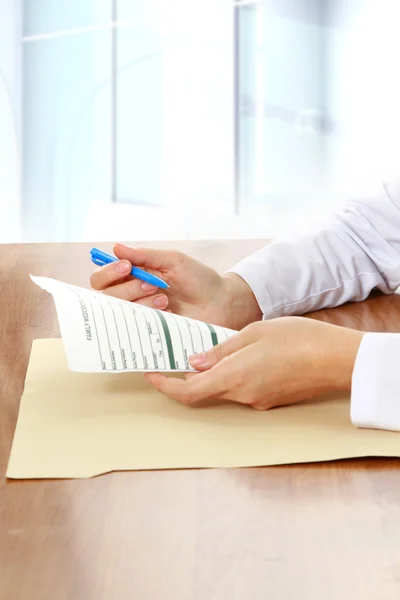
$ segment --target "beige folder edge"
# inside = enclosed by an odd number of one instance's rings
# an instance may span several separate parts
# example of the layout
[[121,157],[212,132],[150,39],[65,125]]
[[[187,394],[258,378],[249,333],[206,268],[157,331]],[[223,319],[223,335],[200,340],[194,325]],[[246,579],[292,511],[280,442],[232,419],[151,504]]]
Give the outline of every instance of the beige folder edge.
[[131,470],[261,466],[313,462],[364,456],[400,456],[400,433],[357,429],[350,422],[348,397],[338,397],[261,412],[234,403],[197,408],[184,406],[158,392],[145,382],[142,374],[86,374],[69,372],[61,339],[34,341],[7,473],[8,478],[85,478],[112,471]]

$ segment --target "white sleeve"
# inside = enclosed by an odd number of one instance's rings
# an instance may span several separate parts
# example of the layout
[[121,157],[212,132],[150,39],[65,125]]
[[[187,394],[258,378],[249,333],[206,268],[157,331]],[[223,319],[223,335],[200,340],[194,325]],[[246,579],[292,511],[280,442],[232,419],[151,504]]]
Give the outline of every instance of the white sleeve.
[[366,333],[363,338],[357,356],[353,373],[351,403],[351,419],[354,425],[358,427],[373,428],[400,431],[400,371],[399,367],[400,355],[400,334],[378,333]]
[[400,187],[398,183],[384,185],[381,196],[369,200],[349,202],[341,215],[336,216],[327,227],[313,235],[305,236],[289,242],[275,242],[243,260],[231,270],[241,276],[252,288],[265,318],[303,314],[312,310],[337,306],[347,301],[360,301],[366,298],[374,287],[385,293],[393,293],[400,285]]

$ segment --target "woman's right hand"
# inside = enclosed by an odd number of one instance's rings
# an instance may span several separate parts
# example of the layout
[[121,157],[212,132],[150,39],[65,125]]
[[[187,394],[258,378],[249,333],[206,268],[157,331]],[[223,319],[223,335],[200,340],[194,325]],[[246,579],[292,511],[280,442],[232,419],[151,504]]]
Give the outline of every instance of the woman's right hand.
[[[146,249],[142,248],[135,249],[121,244],[115,244],[114,252],[119,261],[109,264],[94,271],[91,277],[91,284],[94,289],[127,300],[163,310],[170,310],[174,313],[237,330],[241,329],[250,323],[261,319],[262,314],[256,299],[251,289],[241,277],[232,273],[221,276],[213,269],[179,251]],[[132,265],[139,266],[163,279],[171,286],[166,290],[160,290],[130,276]]]

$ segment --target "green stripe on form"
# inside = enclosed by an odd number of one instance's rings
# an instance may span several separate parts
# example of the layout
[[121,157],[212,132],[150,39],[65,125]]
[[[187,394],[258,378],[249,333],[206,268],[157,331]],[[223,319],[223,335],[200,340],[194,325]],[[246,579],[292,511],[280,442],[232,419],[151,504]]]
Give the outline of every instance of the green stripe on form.
[[208,324],[206,324],[210,331],[213,345],[214,346],[218,345],[218,340],[217,335],[213,326],[207,323]]
[[163,329],[165,335],[168,353],[170,364],[170,369],[176,369],[175,359],[173,349],[169,328],[165,318],[161,311],[157,310],[158,315],[160,319]]

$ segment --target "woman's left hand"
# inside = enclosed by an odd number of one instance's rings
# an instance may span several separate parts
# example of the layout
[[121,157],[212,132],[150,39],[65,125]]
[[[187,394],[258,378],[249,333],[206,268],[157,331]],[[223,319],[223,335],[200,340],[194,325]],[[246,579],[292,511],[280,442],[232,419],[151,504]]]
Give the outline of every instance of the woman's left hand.
[[250,405],[258,410],[266,410],[278,406],[294,403],[329,391],[350,389],[353,369],[363,332],[343,328],[306,318],[296,317],[285,317],[273,320],[253,323],[225,342],[201,355],[194,355],[190,360],[192,366],[202,372],[186,375],[184,379],[169,378],[158,373],[146,374],[146,378],[160,391],[184,404],[192,404],[206,399],[229,400]]

